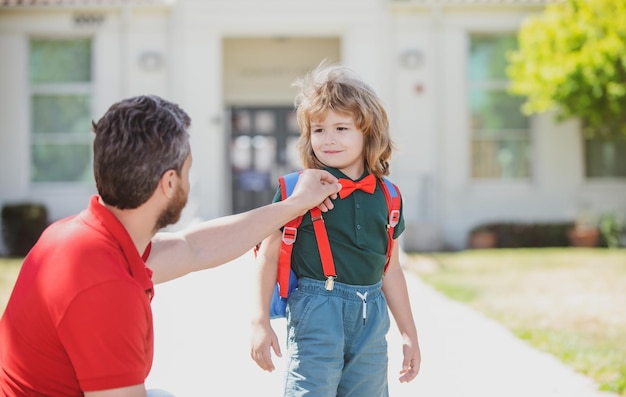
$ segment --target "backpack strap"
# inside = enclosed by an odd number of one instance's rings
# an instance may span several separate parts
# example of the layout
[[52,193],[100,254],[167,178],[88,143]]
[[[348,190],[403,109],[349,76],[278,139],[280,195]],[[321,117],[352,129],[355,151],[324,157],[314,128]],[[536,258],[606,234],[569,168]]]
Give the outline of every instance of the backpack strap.
[[[290,266],[292,250],[297,236],[297,230],[302,221],[302,215],[287,223],[283,228],[283,233],[281,247],[278,264],[278,271],[277,280],[279,287],[279,293],[281,297],[286,298],[289,292],[289,282],[291,275],[291,270]],[[315,206],[309,211],[312,221],[317,242],[324,273],[327,279],[326,284],[326,289],[332,290],[336,276],[335,266],[326,229],[321,210]],[[279,181],[281,192],[281,197],[283,201],[292,194],[300,173],[295,172],[280,177]]]
[[401,199],[400,192],[397,186],[391,182],[388,178],[384,177],[379,180],[387,202],[388,212],[388,222],[386,226],[388,233],[387,257],[384,271],[386,271],[389,265],[393,249],[394,240],[393,236],[395,227],[398,223],[400,218],[400,213]]
[[[284,225],[283,229],[282,240],[278,263],[277,283],[278,282],[280,296],[287,299],[290,274],[290,265],[292,249],[297,236],[297,230],[302,221],[302,216],[298,216]],[[289,174],[279,177],[279,181],[281,194],[281,200],[284,200],[292,194],[300,174],[299,172],[294,172]]]

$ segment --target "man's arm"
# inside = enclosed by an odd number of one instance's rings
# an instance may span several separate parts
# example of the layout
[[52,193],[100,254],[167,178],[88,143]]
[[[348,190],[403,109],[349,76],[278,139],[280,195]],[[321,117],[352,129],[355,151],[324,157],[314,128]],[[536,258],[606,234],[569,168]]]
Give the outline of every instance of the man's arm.
[[171,280],[191,272],[221,265],[240,256],[290,220],[304,213],[311,208],[318,206],[324,211],[332,209],[333,205],[329,197],[335,198],[340,187],[336,178],[326,171],[318,170],[305,170],[300,177],[292,195],[285,200],[238,214],[214,219],[176,233],[159,233],[153,239],[152,251],[146,265],[153,270],[153,283],[159,283]]

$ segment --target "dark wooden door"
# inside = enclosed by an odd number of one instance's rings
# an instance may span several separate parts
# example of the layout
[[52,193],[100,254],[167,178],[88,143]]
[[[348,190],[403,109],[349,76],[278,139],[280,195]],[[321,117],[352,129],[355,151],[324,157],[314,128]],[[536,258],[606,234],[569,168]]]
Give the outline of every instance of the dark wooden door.
[[238,213],[270,203],[278,186],[277,179],[280,175],[300,169],[296,148],[299,132],[293,107],[242,107],[238,106],[229,108],[230,120],[230,154],[229,158],[232,174],[232,213]]

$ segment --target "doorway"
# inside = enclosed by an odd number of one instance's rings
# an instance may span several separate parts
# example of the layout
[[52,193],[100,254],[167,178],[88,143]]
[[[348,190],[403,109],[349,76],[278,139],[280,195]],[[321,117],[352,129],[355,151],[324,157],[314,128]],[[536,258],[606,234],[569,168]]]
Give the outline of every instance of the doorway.
[[232,213],[238,213],[271,203],[278,186],[278,176],[300,169],[296,146],[299,134],[294,107],[276,106],[271,107],[249,106],[234,106],[229,109],[230,117],[230,158],[232,181]]
[[282,37],[224,37],[223,42],[223,95],[228,123],[226,130],[228,159],[231,172],[231,213],[239,213],[271,202],[278,186],[277,177],[300,168],[296,145],[299,134],[293,103],[295,92],[292,83],[313,69],[324,59],[339,63],[341,43],[338,37]]

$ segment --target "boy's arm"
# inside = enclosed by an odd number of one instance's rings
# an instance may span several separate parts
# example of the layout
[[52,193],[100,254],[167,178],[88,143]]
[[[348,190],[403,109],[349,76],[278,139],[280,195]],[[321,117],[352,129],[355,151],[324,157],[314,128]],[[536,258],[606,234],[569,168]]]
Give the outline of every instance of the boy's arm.
[[416,377],[419,371],[421,360],[421,356],[416,328],[413,317],[404,274],[399,261],[399,243],[395,241],[390,263],[383,279],[383,284],[382,288],[390,310],[395,320],[403,341],[403,353],[404,357],[399,380],[402,382],[410,382]]
[[304,170],[300,177],[292,195],[285,200],[238,214],[214,219],[176,233],[158,233],[152,240],[152,249],[146,265],[153,270],[152,280],[155,284],[171,280],[191,272],[217,266],[228,262],[240,256],[266,237],[292,219],[303,214],[311,208],[318,206],[324,211],[333,207],[330,197],[335,198],[340,186],[336,178],[326,171],[318,170]]
[[255,283],[253,293],[251,348],[251,358],[263,369],[267,371],[273,371],[275,368],[271,356],[270,346],[278,357],[282,356],[277,336],[271,327],[270,316],[270,305],[277,278],[277,266],[279,258],[281,246],[282,233],[278,230],[263,241],[257,254],[256,264],[257,264]]

